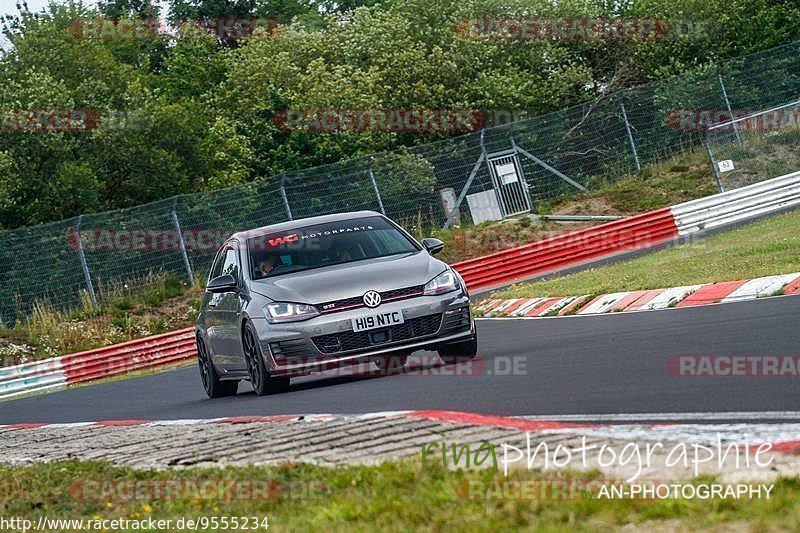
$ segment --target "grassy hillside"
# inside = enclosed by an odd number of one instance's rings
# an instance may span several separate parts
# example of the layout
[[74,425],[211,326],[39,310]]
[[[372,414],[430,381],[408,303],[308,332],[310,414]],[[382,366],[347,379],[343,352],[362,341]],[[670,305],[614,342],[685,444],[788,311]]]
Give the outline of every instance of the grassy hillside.
[[677,247],[663,250],[621,263],[586,270],[570,275],[511,286],[506,290],[493,293],[497,297],[562,296],[584,294],[601,294],[619,291],[648,289],[742,279],[800,271],[800,234],[797,230],[800,225],[800,210],[771,218],[728,232]]
[[185,279],[168,276],[154,276],[148,288],[142,290],[112,295],[100,309],[93,309],[88,303],[85,308],[66,311],[57,311],[44,304],[36,306],[32,315],[11,329],[0,329],[0,366],[8,366],[108,345],[186,327],[194,323],[199,309],[200,288],[191,289]]

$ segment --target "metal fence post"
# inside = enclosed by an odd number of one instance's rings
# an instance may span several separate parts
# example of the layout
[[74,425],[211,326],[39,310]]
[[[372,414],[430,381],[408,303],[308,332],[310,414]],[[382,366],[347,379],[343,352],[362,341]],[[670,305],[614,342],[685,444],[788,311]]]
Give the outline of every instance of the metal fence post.
[[718,166],[713,155],[708,138],[708,131],[704,137],[704,144],[712,167],[712,171],[714,175],[720,192],[724,192],[724,188],[722,184]]
[[622,114],[628,139],[634,158],[636,168],[637,172],[641,172],[641,166],[629,121],[624,103],[624,91],[620,91],[620,96],[619,101]]
[[84,278],[93,306],[97,307],[98,304],[96,295],[83,248],[80,232],[80,228],[83,216],[81,213],[78,218],[78,223],[76,229],[76,238],[81,266]]
[[476,176],[481,165],[487,158],[484,142],[484,129],[480,129],[480,143],[481,153],[478,159],[474,165],[460,194],[453,209],[447,215],[444,227],[445,229],[451,226],[456,213],[460,210],[460,207],[473,181]]
[[291,210],[286,192],[284,183],[285,181],[285,175],[281,179],[281,193],[285,209],[289,220],[293,220],[293,218]]
[[194,288],[194,279],[192,270],[185,246],[179,221],[176,208],[179,197],[175,196],[173,200],[171,215],[178,239],[179,247],[187,274],[191,288]]
[[716,70],[718,81],[720,85],[722,93],[733,127],[736,138],[738,143],[741,144],[741,138],[733,114],[732,109],[726,89],[723,79],[721,75],[721,67],[718,61],[716,64]]
[[386,214],[384,206],[382,200],[373,172],[372,165],[374,161],[374,157],[370,158],[369,174],[374,192],[376,196],[379,206],[381,213],[385,215]]

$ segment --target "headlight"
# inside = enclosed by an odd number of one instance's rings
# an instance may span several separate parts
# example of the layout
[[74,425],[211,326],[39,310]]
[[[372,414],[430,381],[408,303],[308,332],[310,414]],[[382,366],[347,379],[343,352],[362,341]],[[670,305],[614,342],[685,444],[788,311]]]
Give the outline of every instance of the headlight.
[[424,285],[424,295],[432,295],[444,293],[456,290],[460,287],[455,275],[451,270],[446,270]]
[[268,321],[272,323],[278,323],[300,321],[311,318],[320,314],[316,307],[311,305],[287,302],[276,302],[265,305],[264,309],[265,315]]

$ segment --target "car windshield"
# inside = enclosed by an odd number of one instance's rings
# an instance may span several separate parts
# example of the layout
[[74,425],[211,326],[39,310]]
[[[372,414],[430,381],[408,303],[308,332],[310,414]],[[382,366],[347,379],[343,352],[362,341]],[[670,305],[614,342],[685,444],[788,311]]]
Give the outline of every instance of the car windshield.
[[315,225],[262,235],[248,239],[247,244],[249,263],[252,279],[259,279],[344,263],[418,251],[419,249],[410,239],[384,218],[376,216]]

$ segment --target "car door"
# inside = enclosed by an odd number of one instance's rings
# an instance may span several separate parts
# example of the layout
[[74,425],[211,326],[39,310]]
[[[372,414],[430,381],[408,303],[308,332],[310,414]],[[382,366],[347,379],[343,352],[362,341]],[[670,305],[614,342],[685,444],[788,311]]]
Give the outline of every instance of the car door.
[[[208,339],[211,344],[215,362],[220,369],[226,372],[239,371],[246,369],[242,353],[239,325],[242,306],[241,294],[238,289],[224,292],[211,294],[207,304]],[[230,241],[221,252],[219,272],[215,272],[216,276],[231,275],[237,280],[237,284],[241,289],[242,283],[241,270],[236,243]]]
[[[210,353],[212,360],[218,364],[216,347],[217,343],[215,338],[218,330],[218,314],[216,311],[221,295],[217,293],[205,291],[203,298],[201,307],[202,311],[202,326]],[[225,247],[222,247],[216,254],[208,276],[208,282],[219,276],[222,269],[223,260],[225,256]]]

